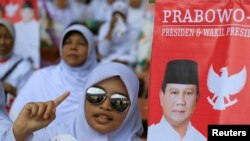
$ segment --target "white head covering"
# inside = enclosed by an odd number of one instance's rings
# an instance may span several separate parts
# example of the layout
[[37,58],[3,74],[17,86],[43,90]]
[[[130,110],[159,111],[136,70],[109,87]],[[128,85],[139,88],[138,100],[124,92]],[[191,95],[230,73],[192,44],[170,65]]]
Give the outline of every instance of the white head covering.
[[122,64],[116,63],[107,63],[99,66],[94,69],[89,76],[89,78],[85,87],[84,91],[91,86],[105,79],[115,76],[119,76],[125,85],[127,89],[131,102],[127,115],[122,125],[116,130],[107,134],[103,134],[99,133],[91,128],[87,122],[85,116],[84,110],[85,106],[85,91],[82,97],[82,99],[78,110],[77,111],[76,119],[75,119],[73,128],[71,132],[75,133],[76,139],[80,141],[121,141],[140,141],[140,136],[143,131],[142,122],[139,110],[138,99],[139,82],[137,77],[133,71],[128,67]]
[[67,81],[73,85],[84,86],[84,85],[86,82],[88,74],[97,64],[96,54],[95,50],[93,34],[85,27],[83,25],[79,25],[78,24],[70,26],[63,32],[61,39],[60,44],[60,54],[62,57],[62,53],[63,41],[67,33],[71,32],[72,31],[77,31],[81,33],[86,39],[88,43],[88,51],[87,58],[83,64],[77,67],[72,67],[70,66],[62,59],[59,65],[61,67],[63,75],[64,75]]
[[111,6],[110,12],[109,10],[108,13],[106,16],[106,21],[111,21],[113,13],[116,12],[118,12],[126,16],[127,18],[128,12],[128,6],[125,2],[121,1],[115,1]]
[[112,13],[117,12],[119,12],[125,15],[126,17],[128,13],[128,6],[125,2],[121,1],[117,1],[113,3],[112,6]]

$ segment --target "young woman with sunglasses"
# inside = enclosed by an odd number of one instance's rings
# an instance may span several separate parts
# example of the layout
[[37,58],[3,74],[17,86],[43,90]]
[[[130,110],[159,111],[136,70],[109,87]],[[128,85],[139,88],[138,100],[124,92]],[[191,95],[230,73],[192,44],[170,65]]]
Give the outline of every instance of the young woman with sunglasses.
[[[52,101],[37,103],[30,103],[25,106],[12,126],[12,129],[8,130],[6,134],[6,140],[11,141],[16,139],[16,141],[22,141],[28,138],[32,141],[75,141],[131,141],[140,141],[140,136],[143,130],[141,118],[139,110],[138,99],[138,95],[139,83],[136,75],[131,69],[124,65],[117,63],[107,63],[99,66],[94,69],[89,76],[79,107],[73,120],[66,121],[57,126],[45,128],[55,117],[55,107],[64,100],[69,94],[67,93]],[[38,129],[44,128],[42,131]],[[33,132],[38,130],[40,131],[33,133]]]

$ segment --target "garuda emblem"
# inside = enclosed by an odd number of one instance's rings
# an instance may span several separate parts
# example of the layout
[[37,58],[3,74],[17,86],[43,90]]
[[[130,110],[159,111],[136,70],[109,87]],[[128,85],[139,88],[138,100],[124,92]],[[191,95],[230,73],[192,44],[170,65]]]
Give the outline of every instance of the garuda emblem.
[[247,74],[245,65],[243,68],[239,73],[229,76],[228,73],[227,67],[224,67],[220,70],[222,73],[220,77],[214,70],[212,65],[211,64],[208,74],[207,85],[210,92],[214,94],[214,95],[211,99],[208,95],[207,99],[209,103],[213,106],[213,109],[218,110],[225,110],[226,108],[227,107],[232,105],[238,102],[238,99],[231,100],[230,97],[230,95],[234,95],[239,93],[243,88],[246,82]]

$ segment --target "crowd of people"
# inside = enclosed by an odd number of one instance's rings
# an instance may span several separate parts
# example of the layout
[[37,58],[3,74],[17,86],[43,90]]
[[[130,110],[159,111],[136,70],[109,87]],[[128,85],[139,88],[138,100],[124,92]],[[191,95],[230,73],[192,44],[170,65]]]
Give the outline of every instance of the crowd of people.
[[[139,110],[138,97],[147,99],[147,89],[149,65],[152,45],[153,23],[153,5],[144,0],[38,0],[35,7],[34,2],[28,0],[24,0],[22,4],[20,12],[23,21],[12,23],[1,14],[4,9],[0,4],[0,76],[1,80],[0,91],[1,95],[0,104],[0,140],[7,141],[15,140],[19,141],[30,140],[54,140],[61,141],[65,140],[69,141],[80,140],[111,140],[115,141],[120,140],[136,141],[142,139],[143,135],[147,130],[147,124],[144,125]],[[43,48],[50,50],[56,49],[58,52],[57,61],[47,60],[44,59],[42,53]],[[36,19],[35,12],[37,12],[39,18]]]

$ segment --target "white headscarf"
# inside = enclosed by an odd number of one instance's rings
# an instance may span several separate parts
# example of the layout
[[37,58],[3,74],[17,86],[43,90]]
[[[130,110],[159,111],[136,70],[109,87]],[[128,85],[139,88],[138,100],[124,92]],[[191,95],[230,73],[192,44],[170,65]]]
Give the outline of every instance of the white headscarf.
[[77,31],[79,32],[84,36],[88,43],[88,51],[87,58],[83,64],[77,67],[72,67],[65,63],[66,62],[62,59],[59,65],[61,68],[63,75],[66,79],[67,81],[73,85],[84,86],[86,82],[88,75],[87,75],[97,64],[96,54],[95,50],[93,34],[90,31],[90,30],[85,27],[81,25],[77,25],[77,24],[67,28],[63,33],[60,42],[60,54],[62,57],[62,51],[63,43],[64,39],[67,34],[68,33],[72,31]]
[[[128,67],[122,64],[116,63],[107,63],[99,66],[94,69],[89,76],[81,102],[79,108],[77,112],[76,118],[73,123],[74,125],[71,132],[74,132],[77,140],[82,141],[122,141],[140,141],[140,136],[143,131],[142,122],[140,114],[138,102],[138,98],[139,82],[137,77],[133,71]],[[114,76],[119,76],[125,85],[127,89],[131,102],[127,115],[122,125],[116,130],[112,132],[107,134],[103,134],[99,133],[91,128],[87,122],[85,116],[84,110],[85,106],[85,93],[86,89],[103,80]]]
[[128,13],[128,4],[122,1],[116,1],[110,6],[110,10],[107,12],[106,17],[106,21],[111,21],[112,19],[112,15],[115,13],[113,12],[118,12],[122,14],[127,17]]

